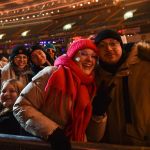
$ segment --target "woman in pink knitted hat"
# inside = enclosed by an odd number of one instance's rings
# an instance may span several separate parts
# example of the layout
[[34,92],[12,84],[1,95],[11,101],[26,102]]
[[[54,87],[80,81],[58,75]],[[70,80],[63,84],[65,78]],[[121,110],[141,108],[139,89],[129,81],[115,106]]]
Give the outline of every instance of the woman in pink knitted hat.
[[91,102],[95,94],[96,89],[94,79],[94,69],[96,65],[97,61],[97,49],[91,40],[87,39],[82,39],[72,43],[68,49],[67,53],[57,58],[53,66],[47,67],[38,74],[32,80],[22,92],[16,102],[14,106],[14,114],[17,119],[20,123],[25,129],[27,131],[34,135],[42,138],[48,141],[51,145],[53,150],[61,150],[59,149],[67,150],[71,149],[70,141],[74,141],[85,142],[89,140],[97,142],[102,138],[105,126],[106,117],[96,120],[92,119],[92,106]]

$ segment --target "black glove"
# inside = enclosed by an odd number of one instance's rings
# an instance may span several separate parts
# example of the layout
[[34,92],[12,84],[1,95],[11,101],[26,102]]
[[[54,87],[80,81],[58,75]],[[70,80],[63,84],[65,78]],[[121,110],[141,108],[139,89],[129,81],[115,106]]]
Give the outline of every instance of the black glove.
[[96,116],[104,115],[104,114],[107,110],[108,107],[112,100],[110,97],[110,93],[112,89],[114,86],[114,84],[110,84],[112,85],[108,87],[107,85],[106,87],[106,83],[105,85],[103,81],[101,85],[98,89],[97,92],[97,94],[94,98],[92,103],[93,107],[93,115],[98,115]]
[[68,137],[65,136],[67,135],[65,135],[63,130],[59,128],[57,128],[50,136],[49,134],[48,141],[51,145],[52,149],[53,150],[71,150],[71,144]]

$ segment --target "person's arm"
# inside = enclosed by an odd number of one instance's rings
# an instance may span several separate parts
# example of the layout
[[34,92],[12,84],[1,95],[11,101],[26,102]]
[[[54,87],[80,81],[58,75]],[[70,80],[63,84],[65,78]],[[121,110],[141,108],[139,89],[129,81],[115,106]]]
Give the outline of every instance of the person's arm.
[[25,87],[16,101],[13,108],[14,114],[16,118],[20,123],[23,128],[30,133],[36,136],[38,136],[45,139],[48,138],[47,136],[53,133],[53,132],[59,125],[55,122],[39,111],[44,103],[46,94],[44,90],[46,84],[49,77],[49,75],[47,74],[42,74],[42,71],[41,73],[42,75],[36,79],[32,79],[34,80],[31,82]]
[[97,89],[97,93],[93,100],[92,104],[93,108],[92,117],[90,122],[88,126],[87,132],[87,136],[88,140],[95,142],[99,142],[102,138],[104,134],[107,120],[107,116],[106,113],[110,103],[111,103],[112,100],[110,96],[110,92],[111,92],[114,86],[113,84],[109,86],[106,86],[106,83],[105,85],[103,81],[102,83],[98,90]]
[[103,138],[105,131],[107,121],[107,117],[106,112],[105,114],[101,116],[97,116],[93,115],[90,121],[86,132],[88,141],[93,142],[98,142]]
[[[71,145],[69,139],[65,134],[62,128],[54,121],[49,117],[48,118],[44,113],[40,112],[40,110],[45,102],[45,97],[47,96],[44,90],[50,75],[45,75],[43,70],[40,72],[34,77],[32,82],[29,83],[21,93],[19,97],[14,105],[13,110],[14,110],[14,114],[16,118],[20,123],[23,128],[30,133],[34,135],[42,138],[51,144],[52,149],[55,150],[65,149],[66,150],[71,150]],[[49,69],[55,67],[45,67]],[[40,73],[40,77],[38,77],[39,75]],[[51,72],[55,71],[53,70],[54,71],[49,71]]]
[[8,64],[2,68],[1,71],[1,84],[4,80],[5,81],[11,78],[10,75],[10,71],[9,64]]

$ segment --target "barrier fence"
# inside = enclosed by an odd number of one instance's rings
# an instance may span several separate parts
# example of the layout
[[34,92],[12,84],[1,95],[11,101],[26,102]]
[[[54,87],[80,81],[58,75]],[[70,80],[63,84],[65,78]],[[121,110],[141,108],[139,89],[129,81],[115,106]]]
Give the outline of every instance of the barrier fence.
[[[47,143],[39,138],[34,137],[22,136],[18,136],[6,134],[0,134],[0,150],[52,150],[50,144]],[[88,143],[82,143],[72,142],[72,150],[150,150],[150,147],[144,147],[130,146],[126,146],[116,145],[108,144],[100,143],[102,144]]]

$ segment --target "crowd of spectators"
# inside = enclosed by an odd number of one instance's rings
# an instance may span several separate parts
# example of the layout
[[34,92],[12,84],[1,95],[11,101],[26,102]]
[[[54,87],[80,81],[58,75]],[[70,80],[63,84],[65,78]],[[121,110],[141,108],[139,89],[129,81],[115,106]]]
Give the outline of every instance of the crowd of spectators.
[[58,54],[57,50],[54,45],[49,44],[44,47],[39,44],[33,44],[30,48],[23,45],[18,45],[14,46],[8,58],[4,56],[0,56],[0,83],[1,87],[0,100],[0,133],[30,136],[37,136],[50,143],[53,150],[71,150],[71,141],[84,142],[102,142],[110,144],[115,144],[141,146],[150,146],[150,100],[150,66],[150,42],[142,41],[135,43],[124,44],[119,34],[112,30],[103,30],[96,35],[93,39],[80,39],[71,43],[67,48],[66,53],[62,54]]

